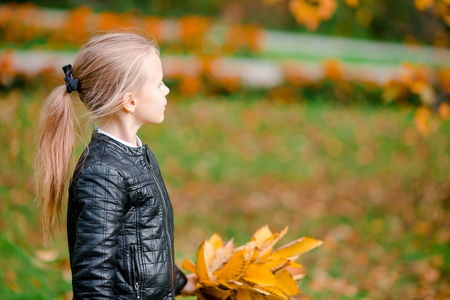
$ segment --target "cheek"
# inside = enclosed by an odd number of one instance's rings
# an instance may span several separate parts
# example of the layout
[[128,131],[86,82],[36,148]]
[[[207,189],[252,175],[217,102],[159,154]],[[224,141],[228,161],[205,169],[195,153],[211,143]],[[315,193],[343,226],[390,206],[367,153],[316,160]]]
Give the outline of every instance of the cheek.
[[151,105],[155,103],[160,96],[160,93],[158,89],[156,88],[152,89],[149,89],[146,95],[147,103],[149,103]]

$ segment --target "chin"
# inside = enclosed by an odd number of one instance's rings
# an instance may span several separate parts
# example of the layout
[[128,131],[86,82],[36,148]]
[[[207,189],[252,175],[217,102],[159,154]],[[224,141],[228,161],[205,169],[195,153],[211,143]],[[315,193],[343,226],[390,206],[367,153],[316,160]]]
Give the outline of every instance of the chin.
[[158,124],[163,122],[165,117],[163,113],[159,118],[153,117],[147,120],[146,123],[147,124]]

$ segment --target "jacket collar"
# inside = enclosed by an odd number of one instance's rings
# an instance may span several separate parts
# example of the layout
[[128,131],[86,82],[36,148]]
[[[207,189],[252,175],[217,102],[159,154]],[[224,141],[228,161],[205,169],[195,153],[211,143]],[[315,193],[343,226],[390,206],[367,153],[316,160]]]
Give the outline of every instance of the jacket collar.
[[120,151],[125,153],[129,155],[143,155],[148,148],[148,145],[144,144],[142,146],[136,147],[131,147],[124,144],[106,135],[102,134],[98,132],[97,128],[95,128],[92,134],[91,142],[103,143],[108,147],[110,147],[117,151]]

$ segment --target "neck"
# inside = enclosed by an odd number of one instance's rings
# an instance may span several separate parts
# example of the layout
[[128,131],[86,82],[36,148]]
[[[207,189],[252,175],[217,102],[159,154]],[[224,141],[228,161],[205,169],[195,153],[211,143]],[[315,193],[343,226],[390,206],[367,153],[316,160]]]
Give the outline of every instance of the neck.
[[133,145],[137,145],[137,141],[136,134],[140,127],[133,122],[132,118],[110,118],[110,119],[103,121],[100,127],[103,130],[108,133]]

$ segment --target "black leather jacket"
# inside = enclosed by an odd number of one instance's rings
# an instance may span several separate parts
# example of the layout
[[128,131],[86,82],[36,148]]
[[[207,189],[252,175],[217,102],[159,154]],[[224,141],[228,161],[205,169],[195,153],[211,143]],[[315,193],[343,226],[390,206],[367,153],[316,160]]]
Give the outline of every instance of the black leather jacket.
[[187,282],[186,278],[174,263],[173,220],[173,210],[157,162],[153,154],[146,145],[136,148],[127,146],[109,137],[94,130],[90,143],[81,156],[70,182],[67,221],[68,240],[72,277],[73,295],[74,299],[159,299],[174,299]]

